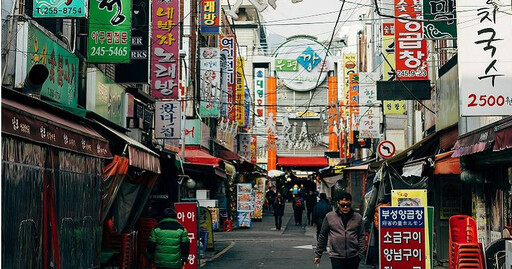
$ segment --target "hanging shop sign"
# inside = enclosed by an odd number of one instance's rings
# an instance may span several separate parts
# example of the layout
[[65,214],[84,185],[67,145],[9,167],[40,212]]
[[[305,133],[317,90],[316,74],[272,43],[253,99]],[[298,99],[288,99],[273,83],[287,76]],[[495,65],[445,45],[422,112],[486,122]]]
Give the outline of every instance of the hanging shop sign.
[[204,35],[216,35],[220,34],[220,0],[202,0],[200,5],[201,17],[200,32]]
[[349,92],[348,94],[349,98],[348,102],[349,108],[349,136],[348,143],[354,143],[353,132],[351,131],[359,130],[359,126],[358,117],[360,112],[359,103],[359,73],[350,73],[349,76]]
[[227,61],[228,53],[225,51],[220,51],[220,97],[220,116],[222,117],[226,117],[228,116],[227,111],[228,100],[227,102],[228,95],[227,72]]
[[250,156],[250,162],[255,163],[257,163],[257,137],[256,135],[252,135],[251,138]]
[[[394,23],[382,23],[382,50],[381,52],[386,59],[382,64],[383,68],[383,76],[382,80],[387,81],[395,81],[395,73],[394,68],[396,67],[395,60],[395,30]],[[402,100],[397,100],[391,101],[387,100],[383,102],[383,107],[384,115],[401,115],[405,114],[406,108],[405,110],[406,102]]]
[[279,47],[275,52],[273,56],[275,58],[274,65],[274,69],[278,78],[282,80],[285,86],[292,90],[305,92],[314,89],[326,79],[328,71],[332,69],[331,63],[327,59],[327,49],[320,43],[313,39],[300,37],[302,38],[294,38],[290,39]]
[[198,222],[198,206],[196,202],[182,202],[174,204],[174,208],[177,214],[177,219],[183,226],[187,231],[190,242],[189,256],[185,265],[184,269],[195,269],[199,268],[198,261],[198,241],[199,237]]
[[379,207],[379,251],[380,249],[379,260],[380,268],[393,268],[416,269],[423,269],[428,268],[426,262],[426,255],[427,248],[425,243],[427,234],[426,230],[427,224],[425,207]]
[[261,120],[255,120],[254,124],[256,127],[260,127],[264,125],[264,120],[265,114],[265,109],[266,101],[265,103],[266,87],[266,73],[264,68],[254,68],[254,82],[255,110],[256,116]]
[[235,106],[236,114],[236,120],[238,124],[240,127],[245,126],[245,113],[244,106],[245,94],[244,90],[245,88],[244,65],[244,58],[240,57],[237,57],[236,82],[236,102]]
[[201,117],[211,117],[216,118],[220,116],[220,105],[219,101],[221,97],[221,93],[220,89],[221,81],[220,56],[220,50],[217,48],[200,48],[200,99],[200,108],[199,113]]
[[150,18],[149,7],[149,0],[133,0],[132,24],[131,37],[131,47],[130,64],[117,64],[115,67],[115,81],[118,83],[141,83],[148,84],[149,65],[148,61],[149,35],[148,36]]
[[237,137],[239,137],[239,142],[240,148],[238,152],[239,155],[247,160],[250,160],[251,158],[251,135],[247,134],[241,134]]
[[250,89],[247,87],[245,87],[244,90],[244,107],[243,105],[244,111],[244,125],[241,127],[245,128],[249,128],[251,126],[250,122],[251,118],[251,96]]
[[[510,2],[504,1],[490,1],[484,2],[473,0],[461,0],[456,3],[458,17],[457,21],[458,39],[458,67],[460,110],[460,116],[488,116],[511,115],[512,107],[512,64],[512,52],[510,45],[512,41],[512,21],[509,15],[500,14],[510,9]],[[475,22],[467,24],[470,20]]]
[[121,85],[117,84],[96,68],[87,68],[87,95],[86,108],[98,114],[104,118],[120,126],[124,127],[126,126],[125,97],[125,90]]
[[237,53],[236,44],[236,40],[234,35],[227,35],[225,36],[221,36],[219,40],[219,47],[221,51],[227,53],[226,62],[227,89],[227,105],[226,109],[229,116],[229,121],[236,121],[236,111],[235,107],[236,89],[236,77],[237,63],[236,59]]
[[428,80],[428,70],[427,59],[428,55],[427,48],[427,43],[425,39],[423,39],[423,24],[419,21],[413,21],[409,19],[423,19],[423,13],[421,7],[418,8],[416,1],[412,0],[395,0],[395,16],[397,17],[395,20],[395,43],[396,75],[402,80]]
[[179,67],[178,63],[179,47],[179,24],[180,20],[179,11],[179,0],[156,0],[152,2],[152,24],[151,38],[152,42],[150,63],[151,85],[152,96],[156,98],[160,98],[177,99],[179,94],[178,83],[179,78],[178,73]]
[[200,145],[208,149],[210,148],[209,144],[210,134],[210,130],[209,126],[204,123],[199,119],[187,119],[185,122],[185,128],[184,132],[185,138],[185,145]]
[[423,0],[423,13],[425,21],[423,28],[423,34],[425,39],[457,39],[456,24],[455,0],[446,0],[442,1],[430,0]]
[[[358,72],[356,54],[354,53],[345,53],[343,56],[343,96],[344,97],[340,98],[346,102],[343,103],[348,104],[350,99],[349,94],[349,75],[353,73],[357,73]],[[345,109],[344,111],[344,115],[347,116],[349,115],[349,109]]]
[[180,101],[169,101],[165,102],[155,102],[155,125],[154,134],[156,139],[177,139],[181,138],[181,105]]
[[91,0],[89,24],[88,50],[87,59],[89,63],[130,63],[131,38],[132,4],[130,0],[123,0],[111,1],[105,0],[97,1]]
[[88,14],[88,1],[70,0],[60,1],[33,0],[33,17],[36,18],[87,18]]
[[33,66],[37,64],[42,64],[49,70],[49,76],[43,84],[41,88],[41,95],[61,104],[72,107],[77,107],[78,89],[79,65],[79,60],[77,56],[70,52],[30,22],[20,22],[18,25],[18,33],[17,37],[18,49],[16,52],[16,61],[17,63],[15,75],[15,83],[19,88],[23,87],[26,76]]

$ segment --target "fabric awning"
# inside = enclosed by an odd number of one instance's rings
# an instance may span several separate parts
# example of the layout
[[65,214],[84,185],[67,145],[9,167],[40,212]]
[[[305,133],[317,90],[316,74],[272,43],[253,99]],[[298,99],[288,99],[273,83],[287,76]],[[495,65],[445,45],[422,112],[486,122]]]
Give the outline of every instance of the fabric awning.
[[512,116],[509,121],[502,124],[496,127],[495,138],[495,142],[493,147],[493,151],[499,151],[512,148]]
[[454,151],[450,151],[445,153],[439,154],[435,156],[435,163],[434,174],[437,175],[458,174],[461,174],[460,163],[460,157],[451,157]]
[[367,164],[364,165],[354,166],[343,169],[345,170],[367,170],[369,169],[369,165]]
[[2,133],[8,134],[51,146],[91,156],[103,158],[112,158],[108,141],[92,128],[88,126],[84,119],[38,100],[10,90],[3,88],[2,105]]
[[200,165],[209,165],[213,166],[218,167],[223,160],[221,158],[215,157],[209,154],[207,151],[203,150],[198,146],[186,146],[185,150],[185,154],[184,161],[187,163],[195,164]]
[[96,120],[96,124],[111,134],[120,139],[126,144],[128,148],[129,158],[129,165],[135,167],[145,170],[148,170],[154,173],[159,174],[161,173],[159,155],[145,146],[141,143],[125,134],[111,128],[97,121]]
[[327,158],[323,157],[307,156],[308,157],[300,156],[278,156],[278,160],[277,165],[283,167],[291,167],[289,166],[296,167],[325,167],[329,165],[328,162]]
[[222,149],[220,150],[219,151],[219,157],[225,160],[231,161],[234,160],[240,160],[241,157],[238,154],[228,150],[224,150]]
[[490,127],[485,127],[487,128],[479,129],[459,137],[454,147],[454,152],[452,157],[458,157],[476,153],[486,150],[490,149],[494,140],[495,135],[494,128]]
[[342,180],[343,178],[343,174],[339,174],[341,175],[330,176],[332,177],[326,177],[322,178],[322,179],[329,188],[333,187],[336,183],[338,180]]

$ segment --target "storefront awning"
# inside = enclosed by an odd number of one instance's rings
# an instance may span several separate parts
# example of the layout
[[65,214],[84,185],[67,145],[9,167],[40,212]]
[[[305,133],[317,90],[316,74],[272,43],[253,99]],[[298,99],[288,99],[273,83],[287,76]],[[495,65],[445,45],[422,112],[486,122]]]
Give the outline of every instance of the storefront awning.
[[332,177],[326,177],[322,178],[322,179],[329,188],[333,187],[336,183],[338,180],[342,180],[343,178],[343,174],[339,174],[341,175],[330,176]]
[[303,157],[295,156],[278,156],[278,160],[277,165],[283,167],[325,167],[329,165],[328,162],[327,158],[323,157],[307,156],[308,157],[301,156]]
[[51,146],[79,153],[102,158],[112,158],[108,141],[92,128],[88,126],[84,120],[72,114],[33,98],[28,97],[20,93],[8,89],[2,88],[2,133],[8,134]]
[[499,151],[512,148],[512,117],[510,117],[510,120],[496,127],[495,138],[495,142],[493,147],[493,151]]
[[459,137],[454,147],[454,152],[452,157],[458,157],[476,153],[484,151],[490,149],[495,137],[494,126],[487,126],[487,127],[476,130],[463,135]]
[[136,140],[130,137],[125,134],[111,128],[97,121],[96,120],[96,124],[114,136],[122,140],[126,145],[128,149],[129,159],[129,165],[135,167],[145,170],[148,170],[154,173],[159,174],[161,173],[159,155],[142,144]]
[[367,170],[369,169],[369,165],[367,164],[363,164],[365,165],[361,165],[349,167],[344,169],[345,170]]
[[216,167],[218,167],[223,160],[221,158],[215,157],[211,155],[206,151],[202,150],[199,146],[186,146],[185,151],[185,155],[184,159],[185,163],[187,163],[199,165],[208,165]]
[[459,174],[461,173],[460,166],[460,157],[451,157],[454,151],[450,151],[445,153],[439,154],[435,156],[435,163],[434,174],[439,175],[455,174]]
[[219,157],[225,160],[230,161],[236,160],[240,160],[241,157],[238,154],[228,150],[224,150],[222,149],[220,150],[219,151]]

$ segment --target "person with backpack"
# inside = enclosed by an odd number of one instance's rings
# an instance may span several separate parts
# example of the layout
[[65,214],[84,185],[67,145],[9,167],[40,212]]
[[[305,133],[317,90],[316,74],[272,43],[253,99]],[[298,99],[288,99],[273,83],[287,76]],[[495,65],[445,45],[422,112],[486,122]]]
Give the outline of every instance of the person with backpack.
[[305,208],[304,199],[299,195],[295,195],[295,197],[293,200],[293,205],[295,224],[297,226],[302,225],[302,215]]
[[329,202],[325,193],[321,193],[319,197],[320,197],[320,201],[314,206],[313,211],[312,221],[315,226],[316,224],[316,228],[317,232],[316,231],[317,240],[326,214],[332,211],[332,207],[329,203]]

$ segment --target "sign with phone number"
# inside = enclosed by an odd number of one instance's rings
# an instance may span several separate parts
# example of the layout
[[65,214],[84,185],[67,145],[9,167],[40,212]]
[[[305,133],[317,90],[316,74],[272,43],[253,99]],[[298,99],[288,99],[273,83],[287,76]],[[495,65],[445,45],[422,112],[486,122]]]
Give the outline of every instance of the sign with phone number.
[[87,1],[74,1],[70,0],[64,1],[54,1],[38,0],[34,0],[33,15],[34,18],[68,18],[66,17],[82,18],[87,17],[88,13]]

